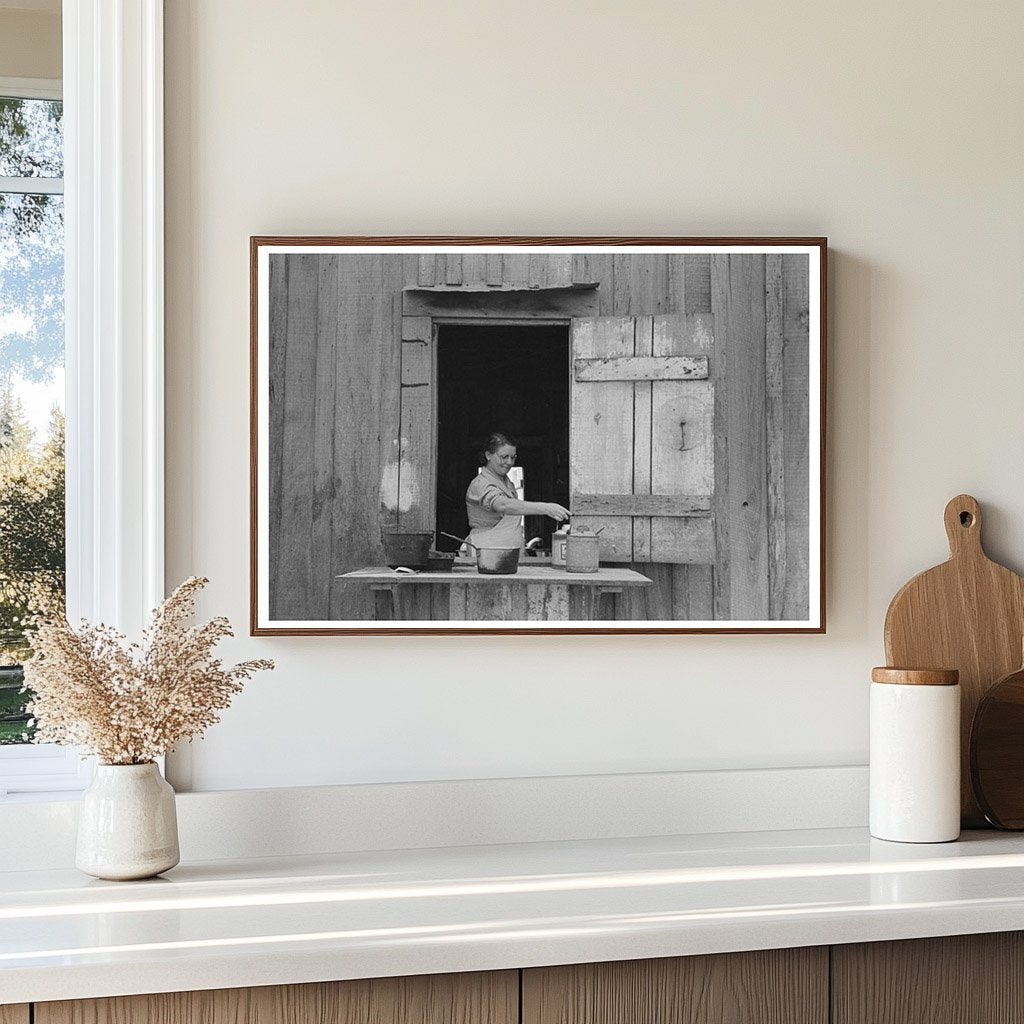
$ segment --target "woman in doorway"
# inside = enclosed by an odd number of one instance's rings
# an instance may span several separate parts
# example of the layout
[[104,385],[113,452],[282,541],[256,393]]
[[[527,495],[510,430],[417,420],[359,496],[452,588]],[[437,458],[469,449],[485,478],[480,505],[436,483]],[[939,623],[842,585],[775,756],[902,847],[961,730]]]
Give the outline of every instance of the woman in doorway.
[[469,485],[466,494],[467,515],[470,529],[469,542],[486,547],[520,547],[523,541],[522,515],[546,515],[560,524],[570,517],[569,510],[557,503],[520,500],[508,474],[516,460],[516,444],[507,434],[496,432],[489,436],[483,453],[484,467]]

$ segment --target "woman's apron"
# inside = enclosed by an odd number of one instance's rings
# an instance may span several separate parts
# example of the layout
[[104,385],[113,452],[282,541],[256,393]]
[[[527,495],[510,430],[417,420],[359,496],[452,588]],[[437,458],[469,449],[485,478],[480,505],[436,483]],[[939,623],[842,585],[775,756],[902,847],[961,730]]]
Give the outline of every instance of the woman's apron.
[[[494,526],[483,528],[478,527],[472,530],[467,539],[471,544],[484,548],[500,548],[505,549],[522,548],[524,540],[522,514],[505,514]],[[505,481],[506,495],[514,500],[518,497],[514,487],[506,476]]]
[[488,528],[477,528],[470,533],[468,539],[469,543],[482,548],[500,548],[505,549],[522,548],[524,537],[521,515],[503,515],[501,519],[495,526]]

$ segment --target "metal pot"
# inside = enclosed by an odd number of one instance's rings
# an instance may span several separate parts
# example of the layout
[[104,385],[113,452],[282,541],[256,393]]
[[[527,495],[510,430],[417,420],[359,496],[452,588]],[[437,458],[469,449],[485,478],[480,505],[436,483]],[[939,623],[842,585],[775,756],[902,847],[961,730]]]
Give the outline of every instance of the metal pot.
[[432,550],[428,553],[427,563],[426,567],[428,571],[435,572],[445,572],[449,573],[453,571],[454,563],[456,557],[454,552],[444,552]]
[[383,532],[382,539],[385,561],[389,568],[405,567],[417,569],[426,568],[428,560],[428,553],[433,540],[433,533],[409,533]]
[[512,575],[517,573],[520,555],[520,547],[510,548],[480,547],[465,539],[440,531],[442,535],[458,541],[476,551],[477,569],[480,574],[497,575]]
[[479,548],[474,545],[469,545],[477,551],[477,571],[482,574],[505,575],[517,574],[520,554],[520,548]]

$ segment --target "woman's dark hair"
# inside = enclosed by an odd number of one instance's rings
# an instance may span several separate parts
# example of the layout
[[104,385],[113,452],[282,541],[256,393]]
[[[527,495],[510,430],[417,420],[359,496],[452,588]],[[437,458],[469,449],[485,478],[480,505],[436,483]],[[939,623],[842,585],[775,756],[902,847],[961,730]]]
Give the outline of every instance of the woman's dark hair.
[[495,452],[501,447],[507,445],[516,447],[516,441],[507,433],[497,431],[488,435],[486,443],[483,449],[483,461],[486,461],[486,456]]

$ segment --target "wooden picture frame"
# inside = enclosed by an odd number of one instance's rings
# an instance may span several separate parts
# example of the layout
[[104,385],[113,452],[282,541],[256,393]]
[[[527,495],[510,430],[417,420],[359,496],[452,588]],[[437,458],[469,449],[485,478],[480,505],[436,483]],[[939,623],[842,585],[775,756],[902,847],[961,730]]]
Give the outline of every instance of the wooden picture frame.
[[[825,427],[827,242],[822,238],[526,237],[255,237],[251,238],[251,631],[253,635],[557,633],[823,633],[825,629]],[[475,514],[477,542],[518,523],[517,509],[541,554],[518,550],[519,569],[509,576],[479,573],[472,548],[453,553]],[[563,547],[551,507],[570,510],[575,532],[569,568],[556,564]],[[423,565],[426,547],[445,551],[426,568],[392,569],[384,563]],[[598,572],[569,572],[578,567],[599,549]],[[498,452],[518,468],[497,467]],[[497,528],[478,518],[503,515]],[[506,444],[486,442],[498,430]]]

